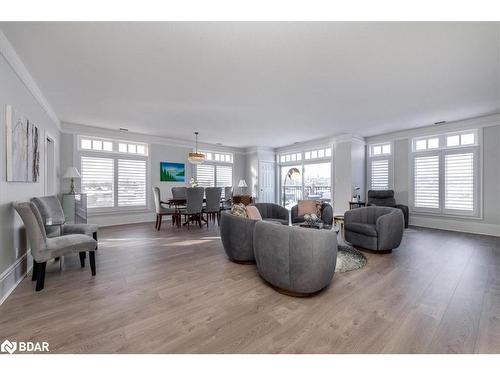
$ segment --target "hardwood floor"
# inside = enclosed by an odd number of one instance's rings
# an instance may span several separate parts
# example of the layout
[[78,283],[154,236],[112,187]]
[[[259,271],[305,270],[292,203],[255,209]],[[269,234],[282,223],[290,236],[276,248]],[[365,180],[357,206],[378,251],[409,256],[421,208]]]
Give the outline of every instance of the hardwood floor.
[[363,269],[335,275],[331,286],[320,294],[310,298],[294,298],[277,293],[260,279],[254,265],[234,264],[226,258],[216,228],[179,229],[165,224],[159,233],[153,223],[105,227],[100,231],[96,277],[91,277],[89,268],[80,269],[78,256],[66,257],[63,271],[47,273],[44,291],[36,293],[31,278],[26,278],[0,308],[0,340],[49,341],[51,352],[60,353],[380,353],[500,353],[500,238],[415,228],[406,231],[402,245],[391,254],[367,254],[369,261]]

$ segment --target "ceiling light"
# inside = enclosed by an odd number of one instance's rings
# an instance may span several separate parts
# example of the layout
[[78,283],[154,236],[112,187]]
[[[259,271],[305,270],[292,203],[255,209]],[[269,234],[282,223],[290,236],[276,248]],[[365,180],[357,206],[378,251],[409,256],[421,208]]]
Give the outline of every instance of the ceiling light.
[[195,152],[190,152],[188,155],[188,161],[193,164],[200,164],[204,162],[205,160],[205,156],[203,153],[199,153],[198,150],[197,146],[198,142],[198,132],[194,132],[196,139],[196,141]]

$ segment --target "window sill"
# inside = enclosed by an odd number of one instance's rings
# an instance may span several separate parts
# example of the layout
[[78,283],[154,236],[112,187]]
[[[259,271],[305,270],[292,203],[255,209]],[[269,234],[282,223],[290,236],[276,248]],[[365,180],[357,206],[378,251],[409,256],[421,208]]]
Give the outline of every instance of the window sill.
[[478,216],[472,215],[464,215],[452,214],[440,213],[432,212],[420,211],[416,211],[412,210],[414,211],[410,211],[410,215],[423,216],[427,216],[439,218],[459,219],[464,220],[475,220],[479,221],[484,219],[482,215]]
[[132,214],[151,213],[149,212],[153,211],[146,207],[142,207],[138,208],[124,208],[120,209],[112,208],[104,210],[93,211],[89,208],[88,215],[90,217],[103,216],[107,215],[126,214]]

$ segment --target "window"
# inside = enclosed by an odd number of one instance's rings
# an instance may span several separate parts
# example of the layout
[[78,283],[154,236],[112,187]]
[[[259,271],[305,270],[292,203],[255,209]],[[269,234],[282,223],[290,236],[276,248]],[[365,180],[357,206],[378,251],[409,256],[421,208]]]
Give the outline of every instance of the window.
[[369,147],[370,153],[369,151],[370,156],[372,156],[391,155],[392,144],[390,143],[386,143],[382,144],[374,144],[369,146]]
[[415,157],[414,162],[414,183],[415,207],[420,208],[439,208],[439,156],[423,156],[421,157]]
[[415,139],[413,141],[413,208],[417,211],[432,212],[440,214],[479,216],[479,193],[478,142],[477,129],[453,133],[437,135],[431,137]]
[[[201,152],[206,155],[206,163],[196,165],[196,176],[199,186],[204,187],[224,187],[233,186],[233,154],[220,152],[206,151]],[[224,197],[224,189],[222,192],[222,197]]]
[[[281,166],[281,181],[280,185],[281,189],[280,193],[281,199],[285,203],[285,207],[290,208],[303,198],[303,176],[302,165],[288,165],[286,166]],[[287,174],[291,168],[296,168],[300,171],[300,175],[293,175],[292,178],[286,178]],[[285,188],[283,184],[286,177]]]
[[279,159],[281,163],[290,162],[300,161],[302,158],[302,153],[293,153],[289,154],[281,154]]
[[384,143],[382,144],[373,144],[368,146],[369,153],[368,166],[368,183],[371,190],[389,190],[392,186],[392,164],[393,160],[392,153],[392,143]]
[[82,178],[82,191],[88,195],[88,208],[102,210],[125,207],[132,208],[147,207],[147,154],[148,148],[146,144],[129,142],[107,139],[102,139],[79,136],[80,168]]
[[118,206],[146,206],[146,160],[120,159],[118,161]]
[[451,210],[472,211],[474,208],[474,154],[470,151],[469,153],[449,154],[445,155],[445,192],[444,196],[445,200],[445,209]]
[[114,160],[110,158],[90,157],[81,156],[81,184],[82,192],[87,194],[87,200],[88,208],[95,208],[114,207]]
[[331,165],[330,161],[325,163],[304,164],[303,172],[304,176],[304,193],[305,199],[321,199],[326,201],[331,199]]
[[371,163],[371,183],[370,188],[373,190],[385,190],[389,189],[389,161],[386,159],[382,159],[378,160],[373,160]]

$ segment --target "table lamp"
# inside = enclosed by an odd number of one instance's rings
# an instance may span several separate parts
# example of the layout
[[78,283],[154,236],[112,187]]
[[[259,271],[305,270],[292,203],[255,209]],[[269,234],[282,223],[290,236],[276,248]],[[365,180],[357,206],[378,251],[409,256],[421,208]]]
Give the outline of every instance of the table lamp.
[[65,179],[71,179],[71,192],[70,190],[69,194],[75,194],[74,185],[74,178],[80,178],[81,176],[77,168],[73,167],[69,167],[66,171],[63,177]]

